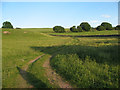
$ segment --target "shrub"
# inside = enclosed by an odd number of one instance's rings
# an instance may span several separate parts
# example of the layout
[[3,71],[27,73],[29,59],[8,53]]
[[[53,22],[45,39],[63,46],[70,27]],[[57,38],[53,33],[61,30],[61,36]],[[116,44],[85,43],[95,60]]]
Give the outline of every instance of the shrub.
[[113,28],[112,29],[112,24],[111,24],[107,22],[104,22],[100,25],[104,27],[105,27],[106,30],[112,30]]
[[22,28],[16,27],[16,29],[20,29]]
[[3,24],[2,28],[13,28],[12,24],[10,22],[6,21],[7,22],[3,22]]
[[120,30],[120,25],[117,25],[115,28],[115,30]]
[[102,31],[106,29],[102,26],[98,26],[96,29],[99,31]]
[[116,27],[113,27],[113,30],[116,30]]
[[56,32],[61,33],[65,32],[65,29],[61,26],[55,26],[54,28],[53,26],[53,31]]
[[81,26],[77,26],[77,31],[79,32],[83,32],[83,28],[82,30]]
[[75,26],[74,26],[70,28],[70,31],[74,32],[78,32],[78,31]]
[[80,25],[83,30],[86,31],[90,31],[91,27],[87,22],[82,22]]

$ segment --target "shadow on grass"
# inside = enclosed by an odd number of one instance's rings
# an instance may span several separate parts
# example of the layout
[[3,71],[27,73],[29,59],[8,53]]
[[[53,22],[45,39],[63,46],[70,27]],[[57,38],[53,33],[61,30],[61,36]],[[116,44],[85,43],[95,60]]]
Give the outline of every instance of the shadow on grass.
[[32,88],[51,88],[49,87],[43,82],[37,78],[32,74],[21,69],[22,68],[17,67],[18,70],[20,74],[23,78],[23,79],[27,81],[27,83],[32,84],[30,85],[35,86]]
[[89,57],[93,60],[96,60],[97,63],[102,63],[100,64],[106,63],[111,65],[113,64],[118,65],[120,63],[119,58],[119,54],[118,56],[119,50],[118,51],[119,47],[119,46],[116,45],[112,46],[105,46],[97,47],[89,46],[73,45],[61,45],[63,46],[59,46],[43,47],[36,47],[38,46],[30,47],[36,51],[44,52],[44,53],[52,55],[55,54],[53,55],[57,54],[61,55],[72,54],[76,54],[78,55],[80,59],[84,60],[86,56],[91,56]]
[[55,36],[68,37],[116,37],[116,38],[120,37],[120,35],[115,35],[117,34],[113,35],[56,35],[50,34],[48,35]]

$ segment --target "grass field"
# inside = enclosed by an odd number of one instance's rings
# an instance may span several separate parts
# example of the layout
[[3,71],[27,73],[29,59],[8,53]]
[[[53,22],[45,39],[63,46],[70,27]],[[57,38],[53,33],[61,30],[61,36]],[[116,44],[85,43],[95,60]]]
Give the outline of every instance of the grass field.
[[[35,88],[56,88],[60,86],[58,86],[50,83],[48,79],[45,75],[45,68],[43,67],[42,66],[46,59],[51,55],[53,56],[51,60],[50,59],[50,63],[53,69],[66,80],[74,87],[85,88],[101,88],[105,87],[110,88],[118,88],[119,85],[118,80],[119,76],[118,72],[120,64],[119,66],[119,55],[118,57],[119,49],[119,42],[117,37],[104,37],[98,38],[86,37],[82,38],[64,37],[51,36],[48,34],[69,35],[99,35],[97,34],[103,35],[107,35],[118,34],[118,31],[113,30],[111,31],[102,31],[75,33],[67,32],[69,33],[54,33],[51,28],[28,28],[24,29],[3,29],[2,32],[7,31],[12,32],[9,34],[2,34],[2,87],[5,88],[12,88],[29,87],[31,84],[35,86]],[[34,59],[42,54],[46,54],[37,61],[32,64],[30,64],[27,73],[28,78],[26,79],[30,82],[26,84],[25,84],[17,68],[18,67],[22,69],[29,61]]]
[[69,29],[66,29],[66,33],[53,33],[55,32],[51,33],[49,31],[49,34],[56,35],[74,35],[72,36],[79,35],[118,35],[119,34],[118,30],[109,30],[101,31],[97,31],[93,30],[95,31],[85,32],[86,31],[82,32],[77,33],[79,32],[74,33],[76,32],[70,32]]

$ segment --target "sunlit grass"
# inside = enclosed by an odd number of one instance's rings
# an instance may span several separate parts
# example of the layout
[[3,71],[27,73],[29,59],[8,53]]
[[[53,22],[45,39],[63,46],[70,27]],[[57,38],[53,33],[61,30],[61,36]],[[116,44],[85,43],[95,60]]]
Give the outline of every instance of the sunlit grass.
[[69,31],[65,33],[53,33],[55,32],[51,33],[48,34],[57,35],[74,35],[72,36],[77,35],[118,35],[119,34],[118,30],[107,30],[103,31],[96,31],[92,32],[94,31],[84,32],[86,31],[82,32],[71,32]]
[[118,48],[119,50],[118,42],[118,38],[74,38],[73,42],[72,42],[68,45],[64,46],[58,53],[57,55],[52,58],[51,63],[52,66],[54,70],[61,75],[62,75],[62,77],[69,81],[73,85],[80,88],[118,88],[119,86],[118,80],[119,74],[118,76],[119,64]]
[[[19,73],[16,67],[16,66],[20,67],[24,66],[27,62],[43,54],[43,53],[39,51],[37,52],[30,48],[33,46],[44,46],[61,45],[63,43],[67,42],[68,38],[61,39],[63,38],[61,37],[60,39],[59,37],[55,38],[48,35],[48,36],[41,34],[42,29],[36,29],[38,30],[34,29],[3,29],[3,32],[6,31],[12,32],[9,34],[3,34],[2,41],[2,65],[3,67],[2,72],[3,76],[2,79],[3,83],[3,87],[14,87],[12,88],[17,87],[19,87],[19,80],[18,76],[19,78]],[[26,33],[23,32],[28,32]],[[49,32],[49,29],[48,30]]]
[[[2,32],[2,63],[2,74],[3,88],[10,88],[8,87],[16,88],[14,87],[19,88],[21,83],[22,83],[20,79],[20,75],[16,67],[17,66],[21,68],[28,63],[28,62],[45,53],[46,55],[36,62],[29,67],[28,72],[32,74],[47,85],[47,87],[57,87],[55,86],[50,84],[46,77],[44,76],[45,72],[43,67],[42,66],[42,65],[49,55],[51,55],[56,54],[51,61],[51,64],[55,70],[67,80],[77,87],[118,87],[118,71],[119,61],[117,64],[118,56],[118,38],[115,37],[111,38],[94,38],[90,38],[86,37],[82,38],[62,37],[57,37],[49,35],[50,33],[57,34],[68,34],[73,35],[82,34],[80,35],[95,34],[100,33],[101,35],[106,34],[118,34],[118,32],[114,30],[112,31],[95,32],[71,33],[72,32],[64,33],[54,33],[53,32],[51,28],[33,28],[31,29],[3,29]],[[12,33],[9,34],[3,34],[4,31],[8,31]],[[105,79],[103,78],[106,77]]]

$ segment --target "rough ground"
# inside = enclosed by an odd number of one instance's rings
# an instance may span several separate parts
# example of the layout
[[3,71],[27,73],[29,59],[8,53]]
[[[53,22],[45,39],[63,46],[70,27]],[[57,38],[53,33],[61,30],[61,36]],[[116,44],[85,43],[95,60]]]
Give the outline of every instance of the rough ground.
[[47,68],[46,69],[46,75],[48,78],[48,79],[52,85],[53,84],[57,85],[61,88],[72,88],[72,87],[69,83],[64,80],[62,79],[64,78],[62,78],[57,74],[56,73],[54,70],[53,71],[50,65],[50,58],[53,56],[49,56],[48,60],[45,61],[43,65],[43,67]]
[[[57,74],[56,73],[54,70],[53,71],[50,65],[50,60],[52,56],[49,56],[47,60],[44,62],[43,67],[45,68],[46,72],[46,76],[51,84],[58,86],[61,88],[72,88],[72,86]],[[22,79],[23,81],[22,80],[23,84],[22,83],[20,87],[23,88],[34,88],[34,86],[32,85],[28,85],[26,84],[30,82],[26,82],[30,80],[27,80],[27,71],[29,64],[31,64],[38,60],[39,59],[43,56],[46,54],[44,54],[38,57],[33,60],[30,61],[24,66],[23,67],[21,70],[18,66],[18,69],[20,73],[20,74],[22,77],[21,81]],[[25,87],[26,86],[28,87]]]
[[33,60],[29,61],[25,66],[24,65],[22,69],[18,68],[20,67],[17,67],[19,71],[19,72],[22,77],[20,77],[21,79],[20,80],[24,83],[20,84],[20,88],[35,88],[33,87],[35,86],[26,84],[30,82],[27,82],[30,80],[27,80],[27,71],[29,64],[31,64],[38,60],[39,59],[46,54],[42,54],[44,55],[39,56]]

